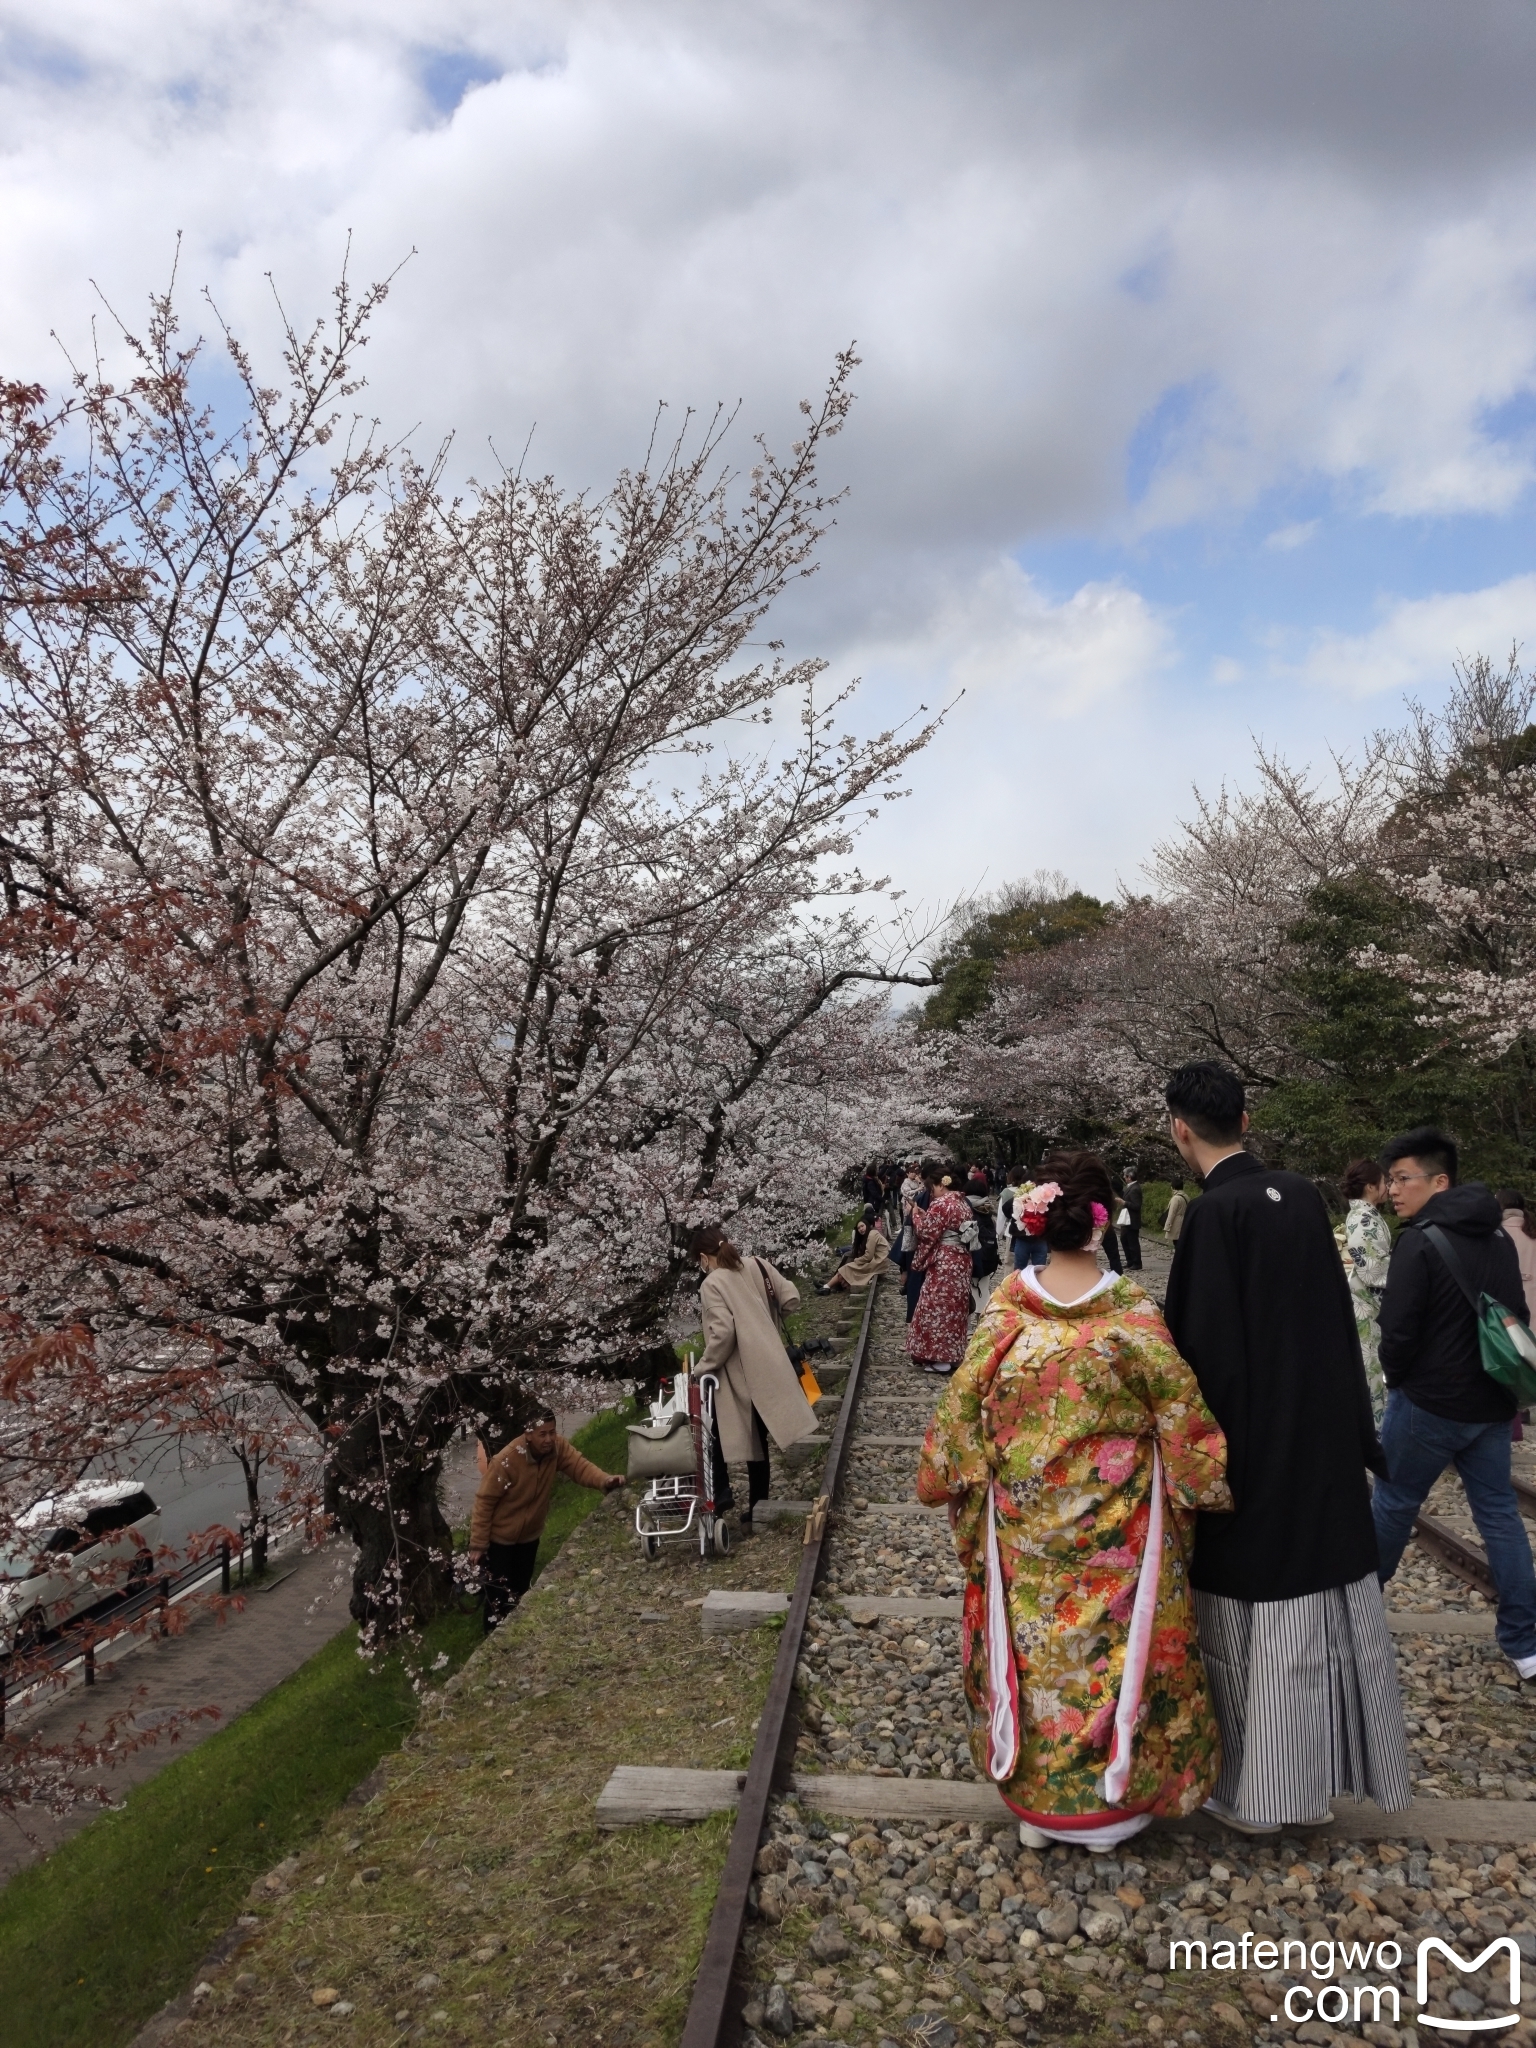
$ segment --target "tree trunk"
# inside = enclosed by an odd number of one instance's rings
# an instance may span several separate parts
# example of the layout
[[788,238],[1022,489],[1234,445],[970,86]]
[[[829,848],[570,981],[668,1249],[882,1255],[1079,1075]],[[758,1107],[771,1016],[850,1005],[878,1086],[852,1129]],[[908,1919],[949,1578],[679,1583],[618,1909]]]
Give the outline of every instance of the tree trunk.
[[350,1612],[368,1634],[386,1637],[426,1624],[452,1606],[455,1598],[452,1534],[437,1497],[442,1468],[441,1451],[426,1459],[404,1460],[386,1469],[376,1419],[371,1415],[353,1426],[335,1445],[325,1475],[325,1507],[357,1546]]

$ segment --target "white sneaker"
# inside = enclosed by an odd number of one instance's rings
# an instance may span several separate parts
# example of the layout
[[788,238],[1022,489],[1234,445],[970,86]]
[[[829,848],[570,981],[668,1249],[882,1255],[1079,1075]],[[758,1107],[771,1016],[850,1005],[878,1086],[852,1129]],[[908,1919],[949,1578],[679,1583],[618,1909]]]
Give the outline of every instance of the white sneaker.
[[1536,1654],[1528,1657],[1510,1659],[1520,1680],[1527,1680],[1536,1679]]

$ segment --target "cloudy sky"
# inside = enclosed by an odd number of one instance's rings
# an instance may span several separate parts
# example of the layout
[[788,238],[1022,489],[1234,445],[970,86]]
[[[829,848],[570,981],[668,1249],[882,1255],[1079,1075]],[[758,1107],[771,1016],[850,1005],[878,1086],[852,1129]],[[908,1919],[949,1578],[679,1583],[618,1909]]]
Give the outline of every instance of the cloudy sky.
[[819,576],[785,622],[793,642],[868,680],[867,725],[964,693],[870,856],[927,899],[1048,866],[1109,890],[1183,810],[1191,781],[1244,780],[1254,735],[1306,761],[1399,717],[1405,694],[1442,695],[1457,652],[1503,653],[1536,625],[1530,521],[1536,460],[1536,14],[1524,0],[1112,0],[751,0],[289,0],[0,0],[0,369],[56,380],[59,336],[80,348],[100,290],[128,311],[167,276],[178,229],[184,282],[208,285],[237,324],[261,330],[269,272],[294,310],[320,309],[351,232],[357,274],[379,275],[415,248],[369,349],[372,401],[388,424],[516,452],[534,429],[537,459],[573,486],[598,485],[643,447],[654,405],[743,400],[745,421],[788,439],[797,398],[820,388],[836,348],[857,340],[859,405],[835,461],[851,491]]

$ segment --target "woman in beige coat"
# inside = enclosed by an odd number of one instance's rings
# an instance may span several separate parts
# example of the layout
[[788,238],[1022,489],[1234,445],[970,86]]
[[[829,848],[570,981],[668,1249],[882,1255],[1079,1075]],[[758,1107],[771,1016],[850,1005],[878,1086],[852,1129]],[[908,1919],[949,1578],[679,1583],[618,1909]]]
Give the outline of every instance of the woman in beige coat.
[[[717,1374],[716,1420],[724,1462],[747,1464],[749,1500],[741,1518],[743,1529],[750,1529],[753,1509],[769,1493],[769,1461],[764,1429],[783,1450],[815,1432],[815,1416],[786,1350],[778,1318],[799,1303],[798,1290],[765,1259],[745,1258],[717,1226],[700,1231],[694,1245],[705,1276],[700,1295],[705,1346],[695,1370]],[[732,1505],[727,1478],[723,1491],[717,1484],[717,1503],[724,1508]]]
[[855,1227],[854,1256],[843,1263],[819,1292],[825,1294],[837,1291],[860,1291],[885,1271],[890,1251],[889,1241],[882,1232],[877,1215],[872,1207],[866,1206],[861,1223]]

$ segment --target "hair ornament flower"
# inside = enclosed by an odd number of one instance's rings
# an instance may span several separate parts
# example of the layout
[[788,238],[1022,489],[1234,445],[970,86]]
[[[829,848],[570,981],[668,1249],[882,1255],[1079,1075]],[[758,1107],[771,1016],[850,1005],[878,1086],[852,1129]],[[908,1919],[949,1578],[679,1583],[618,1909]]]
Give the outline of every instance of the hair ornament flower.
[[1095,1200],[1091,1205],[1091,1214],[1093,1226],[1097,1229],[1103,1229],[1107,1227],[1109,1219],[1107,1207]]
[[1023,1198],[1022,1206],[1025,1234],[1032,1237],[1037,1237],[1043,1234],[1046,1222],[1046,1214],[1052,1202],[1060,1198],[1062,1194],[1061,1186],[1053,1181],[1040,1184],[1030,1189]]

